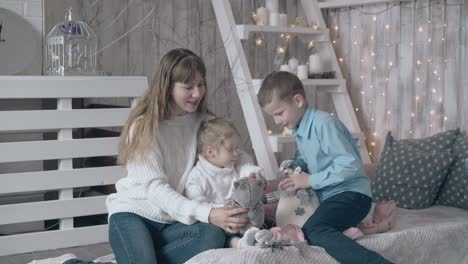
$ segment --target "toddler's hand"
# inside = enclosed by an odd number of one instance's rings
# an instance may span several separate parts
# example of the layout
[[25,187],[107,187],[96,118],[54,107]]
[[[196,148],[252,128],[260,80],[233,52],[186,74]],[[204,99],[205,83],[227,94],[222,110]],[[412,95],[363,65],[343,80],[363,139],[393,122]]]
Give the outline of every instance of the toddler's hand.
[[310,187],[309,179],[309,175],[305,173],[302,172],[298,174],[290,174],[284,179],[279,183],[280,188],[288,193],[288,195],[294,195],[298,190]]

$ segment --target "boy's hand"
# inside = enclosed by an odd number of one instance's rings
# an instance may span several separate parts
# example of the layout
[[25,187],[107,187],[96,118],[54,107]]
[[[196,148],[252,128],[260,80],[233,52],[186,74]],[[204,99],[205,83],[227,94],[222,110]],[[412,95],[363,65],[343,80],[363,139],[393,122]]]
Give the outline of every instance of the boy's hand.
[[309,175],[303,172],[302,172],[298,174],[291,174],[280,182],[279,185],[281,189],[286,191],[289,195],[294,195],[298,190],[310,187],[309,179]]

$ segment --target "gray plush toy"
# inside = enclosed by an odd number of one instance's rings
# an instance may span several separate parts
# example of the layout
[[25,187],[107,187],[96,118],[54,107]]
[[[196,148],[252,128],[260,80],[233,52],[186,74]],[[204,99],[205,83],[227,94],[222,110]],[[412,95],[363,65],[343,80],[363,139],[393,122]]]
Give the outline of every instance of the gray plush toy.
[[[302,172],[306,170],[302,169],[307,167],[303,160],[299,159],[300,160],[286,160],[281,163],[279,169],[282,178],[283,178],[288,174],[297,174]],[[296,196],[302,204],[306,204],[312,202],[315,196],[314,190],[310,186],[309,188],[301,189],[297,191]]]
[[[278,191],[279,200],[276,212],[276,222],[277,226],[284,226],[288,224],[294,224],[300,227],[302,227],[307,220],[315,211],[319,204],[319,200],[312,187],[298,190],[294,196],[290,196],[283,190]],[[302,160],[287,160],[282,162],[279,169],[281,178],[288,177],[294,177],[294,174],[304,171],[307,167]]]
[[264,220],[264,209],[263,205],[260,200],[263,194],[264,181],[262,179],[258,180],[253,177],[245,177],[234,182],[234,188],[233,193],[231,198],[226,205],[226,208],[247,208],[251,209],[246,213],[243,213],[235,216],[238,217],[246,217],[250,220],[246,227],[240,228],[240,233],[244,234],[246,230],[253,226],[259,228],[263,226]]

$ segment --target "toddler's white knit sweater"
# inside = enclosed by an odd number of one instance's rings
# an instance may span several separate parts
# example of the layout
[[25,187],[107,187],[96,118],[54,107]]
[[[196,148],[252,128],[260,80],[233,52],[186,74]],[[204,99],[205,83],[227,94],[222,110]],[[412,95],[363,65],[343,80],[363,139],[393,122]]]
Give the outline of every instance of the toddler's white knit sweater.
[[228,168],[220,168],[207,161],[203,156],[199,155],[198,162],[192,169],[188,176],[185,188],[185,193],[188,198],[202,202],[212,207],[224,207],[225,203],[231,198],[234,187],[233,186],[234,181],[238,180],[242,177],[248,177],[250,174],[255,172],[263,175],[263,171],[259,166],[254,166],[251,157],[241,150],[240,160],[236,163],[234,167]]
[[161,122],[157,136],[158,147],[150,146],[144,159],[128,162],[127,167],[127,176],[119,180],[116,184],[117,193],[109,195],[106,202],[109,215],[120,212],[129,212],[137,214],[150,220],[162,223],[169,223],[180,222],[186,224],[191,224],[197,221],[208,223],[208,218],[211,208],[197,201],[189,200],[182,195],[188,174],[194,165],[196,154],[196,134],[200,124],[207,115],[196,113],[190,113],[181,116],[177,116],[170,120]]

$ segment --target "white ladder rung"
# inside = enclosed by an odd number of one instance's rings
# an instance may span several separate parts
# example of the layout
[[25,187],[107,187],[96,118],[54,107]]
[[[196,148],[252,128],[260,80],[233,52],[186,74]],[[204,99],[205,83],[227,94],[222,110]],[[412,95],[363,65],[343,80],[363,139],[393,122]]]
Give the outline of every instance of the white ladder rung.
[[316,30],[310,27],[284,27],[274,26],[252,25],[242,24],[236,26],[239,37],[242,40],[248,39],[251,32],[263,32],[280,33],[303,34],[308,35],[315,40],[320,41],[329,41],[329,29],[320,29]]
[[343,79],[304,79],[306,80],[302,80],[304,86],[336,86],[345,84],[345,80]]
[[[320,86],[320,88],[325,89],[329,92],[332,93],[341,93],[345,92],[345,87],[346,81],[343,79],[304,79],[306,80],[302,80],[302,82],[305,87],[316,86]],[[263,79],[253,79],[252,81],[255,91],[257,95],[260,88],[263,81]]]

